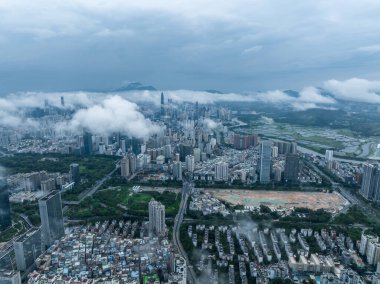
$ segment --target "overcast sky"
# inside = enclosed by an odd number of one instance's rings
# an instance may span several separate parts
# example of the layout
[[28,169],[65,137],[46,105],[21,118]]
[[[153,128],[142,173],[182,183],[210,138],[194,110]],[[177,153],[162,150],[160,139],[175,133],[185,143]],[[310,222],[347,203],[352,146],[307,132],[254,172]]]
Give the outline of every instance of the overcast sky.
[[299,89],[305,86],[322,86],[325,80],[345,80],[356,77],[372,80],[380,80],[380,0],[320,0],[316,1],[252,0],[217,1],[205,0],[178,1],[158,0],[63,0],[0,0],[0,94],[18,91],[98,90],[116,87],[127,81],[139,81],[163,89],[189,89],[196,90],[215,89],[228,92],[236,92],[281,89]]

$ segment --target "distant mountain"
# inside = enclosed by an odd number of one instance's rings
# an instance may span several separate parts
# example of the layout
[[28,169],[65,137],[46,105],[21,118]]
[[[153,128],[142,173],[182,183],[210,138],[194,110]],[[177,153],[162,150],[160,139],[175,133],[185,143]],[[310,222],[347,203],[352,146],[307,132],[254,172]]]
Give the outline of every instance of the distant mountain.
[[154,91],[158,90],[154,87],[149,85],[144,85],[139,82],[133,82],[124,86],[117,88],[111,91],[114,92],[132,91],[137,90],[141,91],[143,90]]
[[285,93],[289,96],[292,97],[297,98],[299,97],[299,93],[297,91],[291,90],[285,90],[284,93]]
[[217,90],[209,89],[211,90],[206,90],[204,91],[210,93],[215,94],[222,94],[224,93]]

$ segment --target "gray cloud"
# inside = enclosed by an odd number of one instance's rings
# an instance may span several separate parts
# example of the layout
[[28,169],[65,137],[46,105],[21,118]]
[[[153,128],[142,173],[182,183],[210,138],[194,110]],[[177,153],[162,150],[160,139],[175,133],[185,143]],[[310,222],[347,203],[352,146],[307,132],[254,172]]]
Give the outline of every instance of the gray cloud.
[[293,6],[282,0],[192,1],[149,0],[131,1],[74,0],[60,1],[36,0],[37,1],[15,0],[0,2],[0,53],[4,55],[0,59],[0,92],[27,90],[60,90],[101,89],[116,86],[125,79],[145,81],[164,89],[217,89],[239,92],[250,90],[263,90],[297,88],[307,85],[314,85],[331,77],[348,78],[361,74],[369,75],[376,74],[379,60],[374,51],[379,43],[378,39],[380,2],[375,0],[299,1]]

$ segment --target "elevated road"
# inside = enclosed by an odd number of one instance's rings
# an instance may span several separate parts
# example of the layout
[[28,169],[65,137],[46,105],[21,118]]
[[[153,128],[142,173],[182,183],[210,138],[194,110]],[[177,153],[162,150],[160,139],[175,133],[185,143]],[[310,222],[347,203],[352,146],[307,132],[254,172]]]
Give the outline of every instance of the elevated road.
[[183,219],[186,209],[187,202],[191,192],[192,188],[192,184],[189,183],[184,181],[183,184],[181,201],[178,213],[175,218],[174,222],[173,233],[173,242],[178,249],[178,250],[182,257],[186,260],[188,273],[187,272],[188,278],[188,282],[195,284],[197,283],[197,279],[194,271],[190,263],[186,253],[181,243],[180,238],[180,227],[183,221]]

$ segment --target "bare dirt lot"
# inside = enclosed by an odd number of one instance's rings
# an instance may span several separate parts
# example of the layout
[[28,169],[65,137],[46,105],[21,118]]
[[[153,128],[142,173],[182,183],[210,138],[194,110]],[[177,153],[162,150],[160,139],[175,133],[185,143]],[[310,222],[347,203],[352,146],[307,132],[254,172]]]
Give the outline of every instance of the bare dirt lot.
[[319,209],[323,209],[331,211],[339,210],[339,209],[348,204],[348,201],[338,193],[308,192],[286,191],[261,191],[239,190],[206,190],[217,198],[225,201],[233,205],[258,206],[263,205],[280,208],[304,207],[315,210]]

